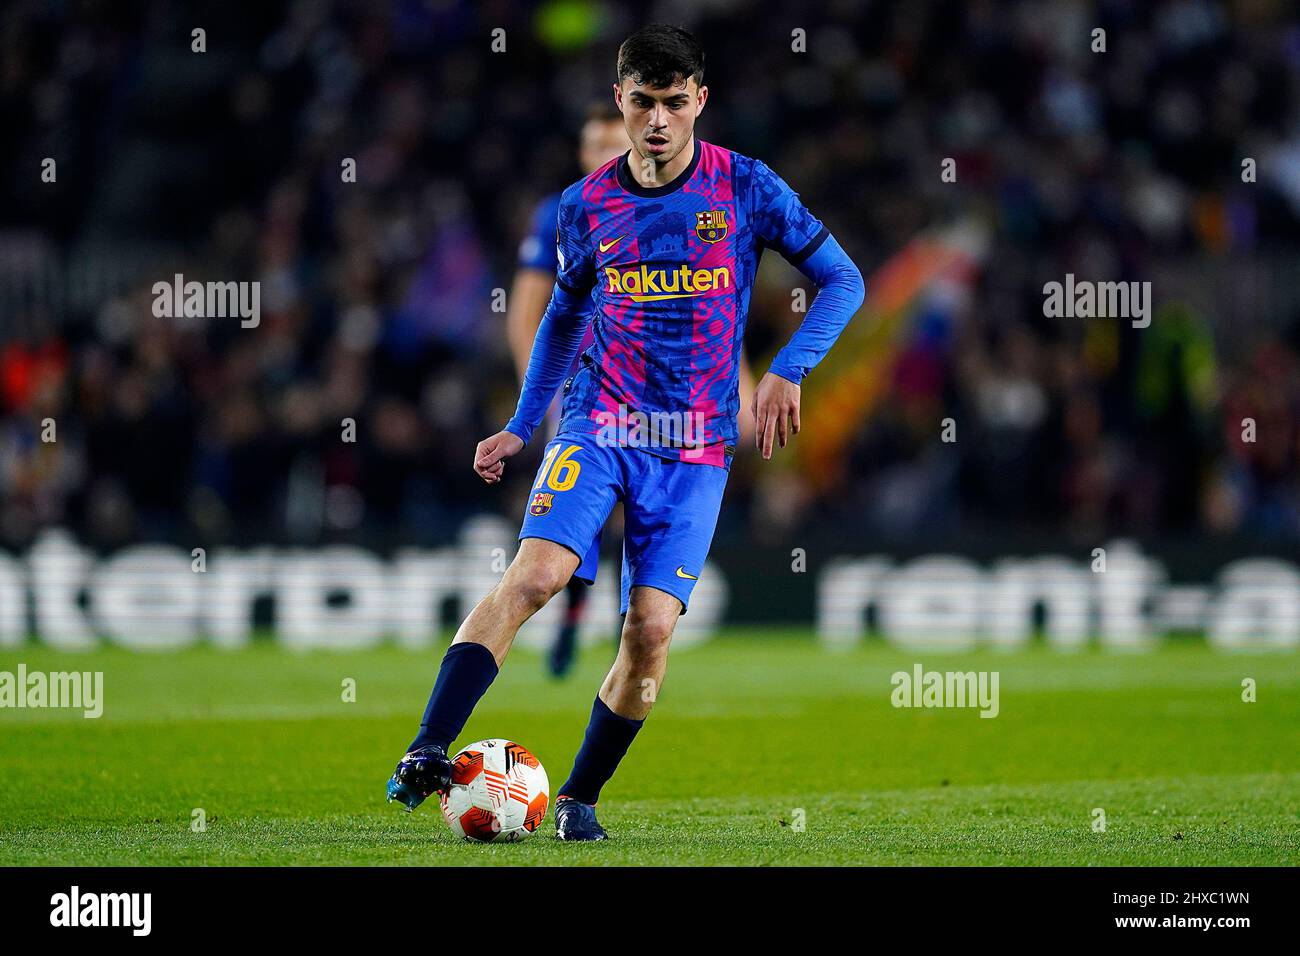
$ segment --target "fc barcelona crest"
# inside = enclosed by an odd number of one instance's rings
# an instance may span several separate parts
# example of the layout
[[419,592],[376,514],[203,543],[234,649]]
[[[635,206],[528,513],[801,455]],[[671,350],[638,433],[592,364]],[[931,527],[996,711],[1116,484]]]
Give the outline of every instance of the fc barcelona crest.
[[530,515],[537,516],[542,516],[547,514],[552,509],[554,493],[537,493],[533,496],[529,509]]
[[698,237],[702,240],[709,243],[715,243],[725,238],[728,233],[728,227],[725,209],[696,212],[695,230]]

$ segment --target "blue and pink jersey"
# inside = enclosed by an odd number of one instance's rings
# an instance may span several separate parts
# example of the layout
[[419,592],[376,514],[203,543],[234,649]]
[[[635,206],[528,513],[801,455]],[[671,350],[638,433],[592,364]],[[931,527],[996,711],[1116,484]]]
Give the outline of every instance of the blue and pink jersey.
[[[720,465],[737,439],[739,358],[753,284],[763,249],[773,248],[813,278],[821,290],[798,332],[774,360],[770,371],[797,383],[821,359],[863,299],[860,274],[819,220],[806,209],[795,192],[763,163],[696,139],[690,164],[674,181],[659,187],[641,185],[625,154],[564,191],[558,204],[556,289],[538,336],[516,414],[506,428],[527,441],[566,372],[562,434],[603,434],[667,457]],[[576,373],[569,368],[586,331],[589,295],[595,301],[588,347],[584,344]],[[640,441],[621,440],[630,429],[641,429]]]

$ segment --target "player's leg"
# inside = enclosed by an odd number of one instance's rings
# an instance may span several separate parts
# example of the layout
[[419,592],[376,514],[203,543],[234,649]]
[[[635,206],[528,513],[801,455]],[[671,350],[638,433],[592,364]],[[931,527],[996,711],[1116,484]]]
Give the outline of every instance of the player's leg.
[[494,680],[521,625],[562,589],[579,565],[579,558],[571,549],[541,538],[525,539],[499,584],[484,597],[464,620],[443,659],[417,735],[388,783],[388,802],[397,801],[411,811],[432,793],[446,788],[451,768],[447,750],[453,740],[459,735],[474,708]]
[[709,550],[728,473],[724,467],[672,461],[632,450],[633,475],[625,505],[625,623],[616,660],[594,702],[587,730],[570,776],[557,793],[556,811],[557,837],[566,840],[589,840],[606,838],[593,812],[602,787],[611,777],[642,726],[662,686],[669,644],[679,615],[684,612]]
[[[588,600],[590,585],[575,573],[565,588],[566,604],[561,622],[547,657],[547,667],[552,676],[559,678],[568,674],[575,660],[578,642],[578,632]],[[591,546],[598,558],[599,535]],[[596,563],[590,558],[584,561],[584,565]]]
[[648,715],[663,683],[671,637],[683,609],[679,599],[656,588],[639,586],[633,588],[616,658],[597,696],[611,711],[629,720],[643,721]]
[[558,791],[556,812],[557,834],[562,840],[598,840],[606,837],[593,812],[603,786],[612,776],[648,716],[663,680],[672,633],[683,606],[677,597],[650,587],[633,587],[617,656],[594,702],[584,739],[569,777]]
[[520,626],[576,575],[590,581],[595,573],[591,546],[605,521],[623,483],[621,465],[593,441],[558,439],[549,445],[532,492],[520,534],[521,548],[499,584],[478,604],[462,624],[453,643],[445,655],[418,734],[388,783],[388,796],[412,810],[433,792],[446,789],[451,767],[447,752],[499,670]]
[[477,644],[489,650],[497,667],[501,666],[520,627],[566,585],[580,565],[579,558],[572,550],[558,543],[540,538],[525,538],[499,584],[488,593],[471,612],[456,633],[452,647],[465,643]]

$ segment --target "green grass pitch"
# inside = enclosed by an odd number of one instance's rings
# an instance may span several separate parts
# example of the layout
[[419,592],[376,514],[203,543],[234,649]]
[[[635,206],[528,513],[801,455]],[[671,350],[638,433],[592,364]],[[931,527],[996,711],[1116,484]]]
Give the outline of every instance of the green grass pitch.
[[[553,821],[523,844],[477,845],[455,841],[432,801],[410,816],[383,801],[384,784],[417,725],[442,649],[420,653],[389,647],[353,654],[293,654],[263,643],[241,653],[204,649],[168,654],[138,654],[112,649],[68,656],[37,646],[0,650],[0,670],[103,670],[105,713],[95,721],[67,711],[0,709],[0,864],[84,865],[195,864],[613,865],[648,864],[835,865],[839,864],[1208,865],[1295,864],[1300,844],[1300,654],[1221,654],[1187,642],[1145,654],[1057,653],[1041,647],[1018,653],[915,654],[870,644],[844,652],[825,651],[802,632],[732,632],[706,645],[675,651],[655,713],[601,799],[601,819],[613,838],[604,845],[564,845],[553,839]],[[611,650],[586,647],[578,673],[562,684],[544,678],[539,657],[517,650],[472,719],[460,744],[491,735],[517,739],[544,761],[554,790],[566,775]],[[890,705],[890,675],[919,661],[929,670],[998,670],[1001,715],[981,720],[976,710],[896,709]],[[1258,701],[1242,702],[1241,682],[1256,679]],[[343,679],[355,678],[357,700],[342,702]],[[206,831],[190,828],[196,807],[206,814]],[[1106,831],[1094,831],[1094,807],[1105,811]]]

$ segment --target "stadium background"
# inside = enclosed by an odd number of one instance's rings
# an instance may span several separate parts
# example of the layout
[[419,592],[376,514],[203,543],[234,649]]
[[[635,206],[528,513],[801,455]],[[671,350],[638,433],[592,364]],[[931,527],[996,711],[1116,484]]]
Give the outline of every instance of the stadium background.
[[[7,2],[0,13],[0,864],[1294,865],[1300,845],[1300,550],[1297,240],[1300,236],[1300,15],[1286,2],[908,3],[299,1],[295,3]],[[474,444],[506,421],[518,391],[493,290],[506,289],[533,202],[577,178],[573,138],[591,100],[608,93],[616,42],[651,17],[696,29],[709,55],[700,137],[763,158],[796,188],[863,268],[869,301],[804,388],[803,434],[769,463],[740,449],[711,560],[674,635],[673,661],[650,722],[600,800],[611,841],[579,848],[547,837],[504,846],[459,844],[432,807],[408,816],[383,803],[382,789],[425,701],[448,628],[504,570],[540,445],[491,490],[469,468]],[[568,681],[552,680],[532,648],[552,637],[557,600],[536,619],[456,743],[510,736],[538,755],[557,784],[572,760],[618,624],[607,561],[588,611],[585,646]],[[1042,287],[1072,274],[1086,281],[1151,281],[1156,311],[1147,329],[1123,319],[1047,319]],[[189,281],[261,282],[261,320],[154,318],[152,286],[180,273]],[[798,322],[797,273],[769,254],[755,292],[748,353],[758,371]],[[919,672],[1000,678],[996,720],[961,705],[901,707],[894,682]],[[25,702],[21,676],[102,676],[102,716]],[[1091,53],[1093,28],[1106,30],[1107,53]]]
[[[684,22],[704,41],[711,98],[697,128],[701,137],[764,159],[791,182],[864,270],[870,298],[842,345],[805,387],[805,434],[769,465],[743,449],[734,468],[712,558],[729,583],[728,620],[811,622],[819,569],[838,555],[963,553],[985,564],[1007,555],[1066,554],[1086,565],[1093,547],[1131,539],[1183,581],[1206,583],[1231,559],[1295,555],[1300,536],[1300,274],[1300,116],[1296,108],[1300,19],[1286,2],[811,4],[431,3],[8,3],[0,16],[3,203],[0,207],[0,548],[19,559],[56,527],[102,556],[151,541],[203,548],[356,544],[381,554],[461,540],[468,522],[486,515],[516,524],[541,446],[535,442],[501,488],[485,489],[468,467],[474,445],[509,417],[517,392],[493,291],[507,288],[533,203],[577,178],[573,140],[589,102],[608,93],[616,42],[646,16]],[[1042,286],[1065,277],[1153,282],[1156,316],[1147,330],[1120,319],[1045,319]],[[202,281],[262,281],[261,322],[155,319],[150,286],[177,273]],[[798,273],[768,255],[753,302],[747,351],[759,372],[802,317],[790,304]],[[57,158],[57,182],[39,181],[43,158]],[[193,27],[206,29],[206,53],[190,52]],[[1094,27],[1107,30],[1107,52],[1090,52]],[[357,182],[341,182],[340,162],[356,159]],[[794,548],[803,548],[809,573],[791,573]],[[357,442],[339,441],[345,418],[356,420]],[[956,159],[957,182],[941,181],[943,159]],[[40,440],[44,419],[57,421],[57,442]],[[1257,182],[1242,182],[1244,158],[1257,162]],[[944,418],[956,422],[957,442],[942,441]],[[1241,440],[1246,417],[1257,422],[1257,441]]]

